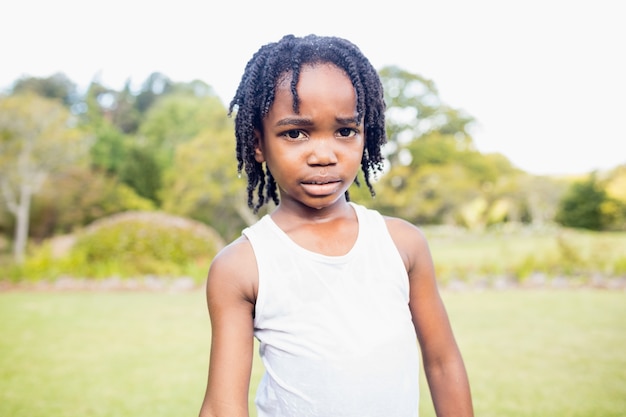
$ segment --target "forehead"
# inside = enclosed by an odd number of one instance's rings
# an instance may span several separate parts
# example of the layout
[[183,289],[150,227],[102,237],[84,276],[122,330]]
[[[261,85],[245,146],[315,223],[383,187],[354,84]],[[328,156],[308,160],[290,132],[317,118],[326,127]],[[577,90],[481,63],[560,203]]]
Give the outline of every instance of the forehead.
[[297,98],[295,97],[291,88],[293,80],[293,72],[285,73],[279,83],[277,83],[274,101],[279,100],[293,104],[295,113],[299,113],[299,108],[309,102],[317,100],[317,105],[322,102],[333,103],[333,105],[338,105],[337,100],[347,100],[353,108],[356,106],[356,91],[350,79],[344,70],[335,65],[323,63],[324,64],[309,64],[303,65],[300,69],[296,86],[296,90]]
[[349,118],[353,119],[357,117],[357,96],[356,91],[350,79],[342,69],[333,65],[314,65],[301,67],[296,89],[296,96],[291,89],[292,77],[290,73],[277,85],[272,103],[268,109],[266,116],[270,119],[298,115],[312,119],[321,118],[328,115],[332,118]]
[[[298,77],[298,84],[303,74],[320,71],[335,73],[337,75],[343,75],[347,80],[351,80],[344,69],[331,62],[314,62],[310,63],[305,63],[300,66]],[[276,90],[283,88],[291,88],[291,84],[294,74],[292,69],[285,71],[278,76],[275,85]]]

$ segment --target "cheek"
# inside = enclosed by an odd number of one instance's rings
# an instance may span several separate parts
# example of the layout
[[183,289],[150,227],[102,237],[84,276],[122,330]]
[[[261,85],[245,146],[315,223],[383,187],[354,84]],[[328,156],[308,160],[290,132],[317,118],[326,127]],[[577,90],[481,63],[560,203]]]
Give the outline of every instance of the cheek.
[[362,141],[362,142],[358,148],[354,153],[354,157],[359,163],[362,161],[364,154],[365,150],[364,145],[364,141]]

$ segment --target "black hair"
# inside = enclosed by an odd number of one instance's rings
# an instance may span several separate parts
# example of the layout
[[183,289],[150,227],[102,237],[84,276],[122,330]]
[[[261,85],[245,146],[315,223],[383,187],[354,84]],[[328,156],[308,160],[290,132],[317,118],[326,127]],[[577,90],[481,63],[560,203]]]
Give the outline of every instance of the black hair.
[[[371,175],[382,170],[383,160],[381,149],[386,140],[384,112],[385,104],[382,85],[378,74],[369,61],[354,44],[342,38],[311,35],[300,37],[286,35],[280,41],[264,45],[256,52],[246,65],[242,78],[235,95],[229,106],[229,116],[236,110],[235,122],[236,150],[239,174],[244,169],[248,180],[247,190],[249,207],[256,213],[263,205],[271,200],[278,205],[279,201],[275,180],[268,169],[264,170],[263,165],[255,160],[255,129],[262,132],[262,120],[267,115],[274,100],[277,81],[286,73],[291,73],[291,91],[293,95],[294,112],[299,113],[299,99],[296,88],[301,68],[304,64],[330,63],[342,69],[350,79],[355,89],[357,118],[364,121],[365,144],[361,164],[365,181],[372,196],[376,195],[371,183]],[[255,191],[258,199],[254,202]],[[358,177],[354,181],[359,184]]]

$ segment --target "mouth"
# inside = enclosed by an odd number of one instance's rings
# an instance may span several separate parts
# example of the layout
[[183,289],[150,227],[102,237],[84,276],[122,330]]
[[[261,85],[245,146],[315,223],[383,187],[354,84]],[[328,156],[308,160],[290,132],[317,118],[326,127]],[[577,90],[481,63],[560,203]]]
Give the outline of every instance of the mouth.
[[316,196],[320,196],[329,195],[335,193],[340,187],[342,183],[341,179],[331,178],[324,179],[313,179],[301,181],[301,186],[305,189],[308,194]]
[[309,185],[322,185],[338,183],[341,181],[339,180],[328,180],[324,181],[302,181],[302,184]]

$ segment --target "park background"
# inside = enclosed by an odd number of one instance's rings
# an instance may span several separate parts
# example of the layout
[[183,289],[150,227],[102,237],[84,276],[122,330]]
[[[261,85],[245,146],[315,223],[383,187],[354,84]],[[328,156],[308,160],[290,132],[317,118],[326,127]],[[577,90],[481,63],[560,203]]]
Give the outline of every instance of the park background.
[[[210,332],[201,287],[213,254],[257,218],[245,205],[245,178],[237,174],[234,158],[232,121],[226,110],[247,59],[263,43],[275,40],[285,33],[339,34],[356,42],[379,70],[388,95],[388,169],[375,183],[375,200],[362,188],[351,189],[352,199],[420,225],[429,239],[441,285],[470,373],[478,416],[622,416],[626,408],[626,297],[626,165],[624,132],[617,127],[625,109],[624,63],[617,58],[623,29],[611,2],[527,2],[509,6],[496,2],[418,2],[412,7],[393,1],[380,5],[268,2],[234,6],[185,1],[150,5],[64,1],[54,3],[27,1],[0,7],[7,24],[1,26],[0,167],[2,198],[0,208],[0,389],[0,415],[129,415],[196,414],[204,387]],[[432,415],[424,385],[423,415]],[[262,371],[256,364],[253,385]]]

